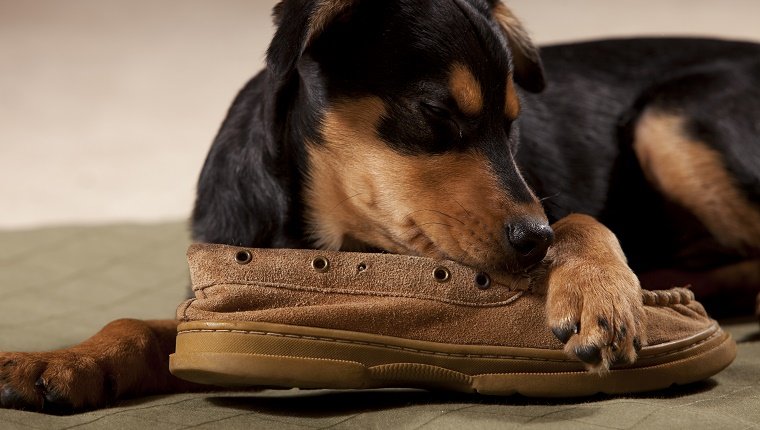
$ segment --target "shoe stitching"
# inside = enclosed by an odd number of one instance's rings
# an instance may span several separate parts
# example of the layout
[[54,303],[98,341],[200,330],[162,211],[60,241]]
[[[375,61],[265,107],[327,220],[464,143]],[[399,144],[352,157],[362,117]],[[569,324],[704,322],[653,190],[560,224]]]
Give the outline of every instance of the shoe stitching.
[[229,282],[221,282],[215,283],[201,287],[194,288],[194,291],[208,294],[205,290],[212,287],[222,285],[257,286],[272,288],[279,288],[294,291],[302,291],[324,293],[330,293],[348,295],[360,295],[380,297],[391,297],[417,299],[441,302],[450,304],[473,307],[497,307],[507,305],[513,303],[523,295],[526,291],[509,291],[514,294],[507,299],[502,301],[481,303],[450,299],[435,296],[397,292],[385,292],[331,288],[327,288],[309,287],[283,283],[255,282],[245,282],[237,281],[233,283]]
[[[458,305],[476,307],[495,307],[507,305],[515,301],[524,295],[545,295],[534,291],[531,287],[524,289],[513,288],[501,283],[496,283],[497,286],[502,287],[515,294],[504,301],[479,303],[460,300],[448,299],[429,295],[372,291],[335,288],[322,288],[300,286],[293,284],[251,281],[226,281],[207,284],[199,287],[193,286],[193,291],[201,294],[203,299],[208,299],[206,289],[222,285],[259,286],[285,289],[293,291],[300,291],[343,294],[348,295],[367,295],[381,297],[393,297],[429,300]],[[688,307],[694,302],[693,293],[684,288],[674,288],[669,290],[642,290],[642,303],[644,307],[663,308],[674,308],[679,305]],[[657,297],[664,294],[670,299],[665,303],[657,303]],[[675,301],[674,295],[679,295],[682,300]]]

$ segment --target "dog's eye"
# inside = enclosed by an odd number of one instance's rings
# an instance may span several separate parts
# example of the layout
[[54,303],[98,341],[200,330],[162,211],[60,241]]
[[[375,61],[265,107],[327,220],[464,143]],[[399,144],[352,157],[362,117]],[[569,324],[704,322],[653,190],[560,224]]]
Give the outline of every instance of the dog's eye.
[[426,102],[420,102],[421,106],[424,111],[428,114],[439,118],[440,119],[451,119],[452,117],[450,110],[443,106]]
[[426,102],[420,102],[422,112],[430,119],[449,128],[451,131],[461,139],[463,135],[461,126],[452,113],[450,109],[442,105]]

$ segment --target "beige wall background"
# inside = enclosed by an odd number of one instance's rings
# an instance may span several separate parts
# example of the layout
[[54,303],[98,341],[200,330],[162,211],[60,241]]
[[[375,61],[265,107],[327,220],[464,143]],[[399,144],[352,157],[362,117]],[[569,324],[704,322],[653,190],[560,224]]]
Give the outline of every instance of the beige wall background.
[[[186,219],[192,206],[195,182],[208,147],[237,89],[263,65],[264,53],[273,32],[269,13],[274,0],[67,0],[0,0],[0,228],[19,228],[43,225]],[[539,43],[628,35],[704,35],[760,41],[760,2],[753,0],[615,0],[515,0],[508,2]]]

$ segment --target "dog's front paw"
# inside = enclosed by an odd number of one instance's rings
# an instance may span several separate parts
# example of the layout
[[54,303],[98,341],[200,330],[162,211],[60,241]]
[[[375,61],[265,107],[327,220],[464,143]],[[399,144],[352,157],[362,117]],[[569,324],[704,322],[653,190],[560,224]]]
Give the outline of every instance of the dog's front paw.
[[604,372],[615,363],[633,363],[646,339],[643,304],[639,280],[626,264],[619,262],[606,262],[595,264],[592,260],[581,263],[560,265],[550,273],[547,303],[547,315],[549,326],[557,338],[564,343],[566,353],[584,362],[590,370]]
[[77,410],[94,408],[104,405],[108,399],[109,386],[107,375],[93,358],[63,350],[63,351],[32,353],[0,353],[0,407],[58,413],[70,413]]

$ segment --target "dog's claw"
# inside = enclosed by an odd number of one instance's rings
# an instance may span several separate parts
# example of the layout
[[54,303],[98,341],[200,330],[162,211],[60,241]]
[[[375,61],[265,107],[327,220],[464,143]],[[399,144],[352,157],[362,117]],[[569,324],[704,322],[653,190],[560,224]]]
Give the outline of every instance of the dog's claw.
[[576,347],[573,351],[577,358],[586,363],[592,365],[597,365],[602,362],[601,350],[599,347],[592,345],[587,345]]
[[573,326],[559,327],[552,327],[552,332],[558,340],[564,344],[566,344],[573,335],[577,333],[577,325]]
[[43,399],[43,408],[46,412],[56,414],[62,414],[71,413],[74,409],[71,403],[64,397],[48,388],[48,383],[43,377],[39,377],[35,383],[35,387]]
[[624,343],[627,336],[627,330],[626,325],[622,324],[617,332],[616,332],[614,344],[622,344]]
[[[584,363],[589,371],[602,373],[608,371],[611,365],[635,362],[637,354],[645,340],[645,334],[642,329],[643,303],[638,305],[636,296],[640,290],[635,277],[628,267],[621,264],[620,266],[611,265],[604,271],[606,282],[596,282],[607,290],[592,289],[588,282],[581,279],[576,273],[585,271],[572,266],[566,267],[561,266],[555,269],[554,279],[562,281],[552,290],[547,302],[547,320],[554,336],[563,343],[566,354]],[[620,300],[621,296],[627,300]]]

